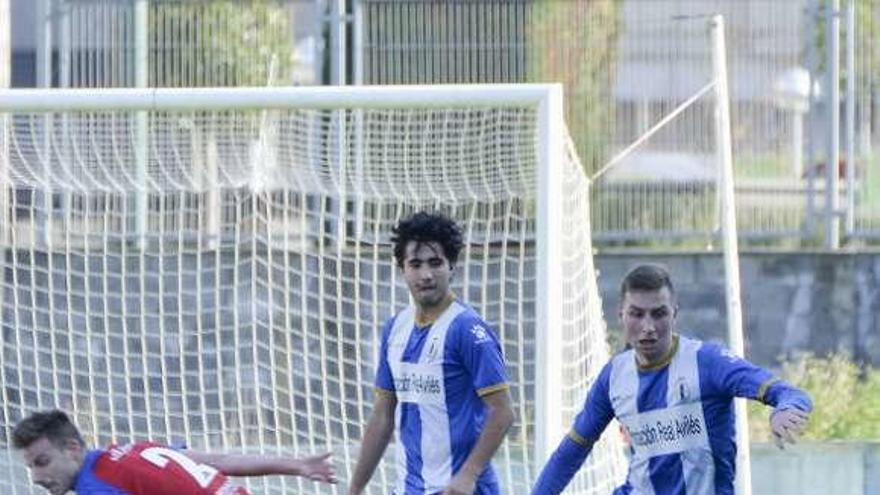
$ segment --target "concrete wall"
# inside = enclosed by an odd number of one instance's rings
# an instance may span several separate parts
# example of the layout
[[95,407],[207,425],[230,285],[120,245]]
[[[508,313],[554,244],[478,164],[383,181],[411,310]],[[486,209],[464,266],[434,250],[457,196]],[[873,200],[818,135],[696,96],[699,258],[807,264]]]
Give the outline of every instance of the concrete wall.
[[[741,279],[747,354],[757,364],[768,366],[778,363],[779,358],[809,352],[821,355],[833,352],[844,352],[856,359],[880,366],[880,253],[803,253],[743,252],[740,257]],[[686,253],[660,254],[647,253],[600,253],[596,259],[606,318],[613,335],[620,335],[617,314],[619,283],[626,271],[642,262],[662,263],[670,268],[678,291],[680,304],[679,327],[683,333],[709,340],[726,342],[726,318],[723,259],[719,253]]]
[[802,495],[869,495],[880,494],[880,443],[838,442],[799,444],[781,451],[771,444],[753,444],[751,449],[752,467],[753,495],[797,494]]

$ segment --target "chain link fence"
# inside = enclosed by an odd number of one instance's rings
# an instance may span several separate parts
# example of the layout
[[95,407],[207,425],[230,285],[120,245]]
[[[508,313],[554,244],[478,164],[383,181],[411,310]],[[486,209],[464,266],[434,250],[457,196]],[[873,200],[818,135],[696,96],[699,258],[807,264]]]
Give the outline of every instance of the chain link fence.
[[[350,73],[346,80],[374,84],[397,84],[561,81],[566,89],[566,120],[585,169],[593,174],[712,77],[704,17],[718,12],[726,16],[739,233],[745,245],[814,246],[827,237],[829,171],[839,170],[841,234],[851,246],[880,241],[880,167],[876,151],[880,118],[880,0],[452,0],[447,2],[403,0],[248,0],[43,0],[35,3],[37,47],[54,47],[36,65],[44,83],[64,87],[158,86],[246,86],[320,84],[329,80],[328,72],[340,62]],[[603,245],[701,247],[715,242],[717,228],[712,101],[700,101],[595,182],[593,236]],[[840,68],[840,161],[828,167],[831,111],[827,72],[836,62]],[[827,52],[828,24],[836,19],[841,23],[840,52],[835,58]],[[145,14],[138,16],[137,4],[146,4]]]
[[[702,86],[711,76],[708,39],[703,19],[716,12],[725,15],[727,26],[739,232],[744,241],[753,245],[811,245],[821,241],[826,198],[825,192],[829,109],[825,71],[830,63],[824,40],[827,23],[833,18],[822,0],[715,0],[539,1],[513,0],[434,2],[364,0],[363,80],[368,84],[560,81],[565,85],[568,123],[587,171],[596,171],[617,151],[627,146]],[[671,240],[675,245],[698,246],[713,242],[717,228],[711,102],[697,102],[695,109],[686,112],[596,183],[593,228],[599,243],[633,246],[657,244],[658,239]],[[871,144],[877,142],[877,29],[880,10],[876,1],[856,2],[854,71],[859,81],[851,95],[842,92],[841,109],[849,98],[856,102],[854,181],[847,180],[847,159],[840,166],[840,199],[850,220],[845,233],[851,238],[878,236],[880,182]],[[842,50],[838,61],[845,69],[846,53]]]

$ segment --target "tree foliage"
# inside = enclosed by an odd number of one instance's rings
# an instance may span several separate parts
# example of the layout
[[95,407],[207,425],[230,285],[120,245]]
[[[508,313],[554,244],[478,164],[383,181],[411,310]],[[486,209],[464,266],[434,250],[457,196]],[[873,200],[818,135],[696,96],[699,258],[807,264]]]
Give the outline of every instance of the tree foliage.
[[[873,81],[874,86],[880,84],[880,0],[856,0],[855,5],[855,45],[857,61],[857,70],[862,70],[867,72],[856,75],[862,86],[859,90],[866,90],[865,84]],[[828,64],[827,49],[827,32],[828,10],[831,4],[831,0],[817,0],[812,13],[812,21],[814,25],[814,39],[806,43],[812,43],[816,54],[817,70],[819,74],[824,73]],[[840,50],[841,78],[847,77],[845,70],[847,29],[846,8],[848,0],[842,0],[841,5],[839,46]]]
[[587,171],[594,171],[604,163],[613,128],[612,90],[613,86],[612,70],[619,31],[620,2],[613,0],[547,0],[535,2],[526,35],[528,40],[528,80],[535,82],[560,82],[564,85],[566,121],[580,157]]
[[292,19],[289,3],[271,0],[161,0],[150,3],[150,85],[171,87],[192,86],[260,86],[289,84],[294,63],[294,43]]
[[[832,440],[880,440],[880,370],[862,369],[844,356],[835,355],[827,358],[808,357],[785,363],[780,374],[783,379],[807,391],[813,400],[814,407],[804,439],[817,441]],[[751,441],[772,441],[768,423],[769,408],[751,401],[749,407]]]

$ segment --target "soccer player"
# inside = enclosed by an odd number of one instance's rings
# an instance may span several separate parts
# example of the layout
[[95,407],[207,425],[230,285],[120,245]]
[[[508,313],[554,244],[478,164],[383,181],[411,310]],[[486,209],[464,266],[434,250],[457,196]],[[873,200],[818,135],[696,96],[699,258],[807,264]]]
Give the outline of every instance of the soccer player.
[[775,408],[770,417],[770,426],[780,448],[787,442],[793,443],[806,425],[812,406],[810,398],[802,391],[772,376],[770,372],[732,354],[722,347],[684,337],[676,333],[677,301],[670,275],[659,265],[641,265],[629,272],[622,281],[619,314],[629,349],[615,356],[606,364],[589,392],[583,409],[576,418],[572,429],[548,461],[532,491],[534,495],[558,494],[564,489],[590,453],[592,447],[613,417],[623,424],[630,440],[631,456],[626,482],[614,491],[614,495],[643,494],[733,495],[736,454],[733,397],[743,397],[759,401]]
[[496,336],[474,310],[455,298],[450,288],[457,258],[463,244],[460,228],[443,214],[421,212],[399,222],[393,230],[394,257],[411,293],[413,304],[389,319],[383,328],[376,381],[374,410],[365,430],[358,462],[349,486],[349,495],[359,494],[365,488],[397,427],[397,484],[394,495],[472,494],[493,495],[500,493],[497,479],[489,462],[514,420],[501,348]]
[[300,459],[279,456],[215,454],[179,450],[151,442],[142,442],[125,445],[113,445],[105,449],[88,450],[78,429],[62,410],[35,413],[18,423],[13,431],[13,446],[22,452],[33,481],[55,495],[62,495],[72,490],[81,495],[248,495],[247,491],[225,476],[253,476],[273,474],[301,476],[316,481],[336,483],[335,471],[328,454]]

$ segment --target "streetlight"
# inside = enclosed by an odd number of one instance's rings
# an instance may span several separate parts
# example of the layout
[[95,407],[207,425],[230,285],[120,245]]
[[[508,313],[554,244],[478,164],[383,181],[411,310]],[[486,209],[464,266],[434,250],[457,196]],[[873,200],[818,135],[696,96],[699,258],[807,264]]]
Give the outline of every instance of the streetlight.
[[805,69],[799,66],[788,69],[775,79],[773,86],[773,100],[779,108],[792,111],[792,172],[797,179],[803,175],[803,116],[809,109],[810,87],[810,73]]

